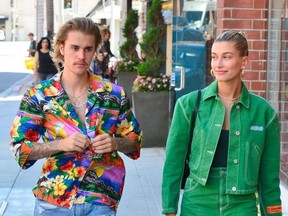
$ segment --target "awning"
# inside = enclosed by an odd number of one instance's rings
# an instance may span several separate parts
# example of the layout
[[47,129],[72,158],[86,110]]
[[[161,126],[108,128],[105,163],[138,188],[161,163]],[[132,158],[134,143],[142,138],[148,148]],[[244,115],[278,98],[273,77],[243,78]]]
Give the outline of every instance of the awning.
[[5,24],[5,21],[8,20],[8,17],[4,15],[1,15],[0,13],[0,23],[1,25]]
[[85,16],[93,19],[111,19],[113,16],[113,19],[120,19],[121,10],[120,5],[116,5],[115,6],[114,1],[101,1],[96,4],[96,6]]
[[4,15],[1,15],[0,13],[0,20],[5,20],[3,21],[8,20],[8,17]]

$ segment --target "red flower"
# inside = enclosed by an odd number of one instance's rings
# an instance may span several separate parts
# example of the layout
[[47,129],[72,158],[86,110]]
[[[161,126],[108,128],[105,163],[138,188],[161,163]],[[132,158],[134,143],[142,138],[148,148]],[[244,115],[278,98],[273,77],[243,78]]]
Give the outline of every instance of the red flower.
[[95,112],[92,116],[91,114],[91,119],[90,117],[91,120],[89,124],[91,126],[95,126],[98,118],[98,116]]
[[37,141],[39,136],[38,132],[35,131],[31,129],[30,129],[26,132],[25,137],[26,135],[27,139],[32,141],[35,142]]
[[60,170],[64,172],[66,172],[72,170],[73,166],[73,164],[70,160],[68,163],[60,167]]
[[62,86],[60,82],[54,82],[53,85],[59,92],[62,88]]

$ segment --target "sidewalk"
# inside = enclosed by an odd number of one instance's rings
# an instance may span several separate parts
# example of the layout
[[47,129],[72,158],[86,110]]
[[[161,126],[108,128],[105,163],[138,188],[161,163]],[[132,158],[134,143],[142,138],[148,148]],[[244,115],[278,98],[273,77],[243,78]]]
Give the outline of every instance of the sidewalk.
[[[26,90],[32,83],[32,76],[28,75],[24,79],[4,92],[0,93],[0,146],[0,215],[9,216],[32,216],[33,212],[35,199],[31,191],[32,188],[38,179],[39,173],[42,165],[42,161],[38,161],[35,165],[27,170],[21,170],[12,156],[8,146],[9,140],[9,131],[19,105],[20,99]],[[135,161],[130,159],[123,155],[127,173],[126,182],[123,193],[123,197],[120,203],[117,216],[161,216],[161,183],[165,152],[165,148],[142,148],[141,157]],[[281,186],[282,196],[283,210],[288,213],[288,190]]]

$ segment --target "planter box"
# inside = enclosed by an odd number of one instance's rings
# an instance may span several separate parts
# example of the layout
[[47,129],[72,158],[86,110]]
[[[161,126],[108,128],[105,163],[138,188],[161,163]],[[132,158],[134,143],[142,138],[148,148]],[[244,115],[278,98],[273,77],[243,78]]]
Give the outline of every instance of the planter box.
[[136,73],[138,72],[118,72],[118,76],[117,81],[120,86],[124,87],[125,90],[127,94],[127,96],[130,102],[130,106],[132,106],[132,90],[133,82],[136,78],[138,74]]
[[168,134],[170,123],[169,107],[169,103],[170,93],[168,92],[132,92],[132,104],[135,115],[140,125],[140,127],[143,131],[143,147],[161,147],[165,146]]

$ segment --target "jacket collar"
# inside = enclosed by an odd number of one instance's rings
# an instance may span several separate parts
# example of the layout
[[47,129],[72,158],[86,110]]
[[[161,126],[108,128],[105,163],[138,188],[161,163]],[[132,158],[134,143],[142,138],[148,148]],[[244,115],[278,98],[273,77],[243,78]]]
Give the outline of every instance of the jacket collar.
[[[215,81],[210,84],[210,85],[206,87],[204,92],[203,93],[203,99],[206,100],[210,98],[214,98],[215,99],[220,100],[220,99],[218,95],[218,81]],[[241,81],[242,85],[242,89],[240,97],[238,103],[241,103],[244,107],[249,108],[250,101],[249,92],[244,83],[242,82]]]

